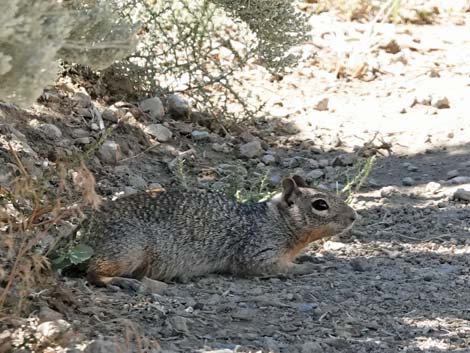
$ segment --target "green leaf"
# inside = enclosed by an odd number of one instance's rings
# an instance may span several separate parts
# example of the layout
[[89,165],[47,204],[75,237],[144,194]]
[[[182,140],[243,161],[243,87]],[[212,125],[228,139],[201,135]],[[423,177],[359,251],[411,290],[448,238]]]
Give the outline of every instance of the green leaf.
[[70,250],[69,255],[70,262],[73,264],[79,264],[87,260],[92,256],[94,252],[92,248],[89,246],[85,244],[80,244]]

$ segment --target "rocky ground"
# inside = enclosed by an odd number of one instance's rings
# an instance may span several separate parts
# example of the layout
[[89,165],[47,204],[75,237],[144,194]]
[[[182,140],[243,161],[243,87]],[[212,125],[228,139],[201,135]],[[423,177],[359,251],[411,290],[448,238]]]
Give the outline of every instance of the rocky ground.
[[[59,285],[32,296],[34,310],[29,319],[9,321],[0,338],[19,351],[41,343],[47,352],[113,352],[122,351],[151,352],[355,352],[470,352],[470,295],[468,291],[470,276],[470,220],[469,215],[470,187],[470,126],[466,101],[470,94],[470,40],[468,34],[469,15],[462,12],[440,17],[430,26],[377,24],[376,46],[368,55],[368,68],[363,79],[338,78],[328,65],[338,60],[338,52],[349,50],[351,37],[361,39],[366,25],[355,22],[342,22],[328,12],[312,18],[314,29],[311,41],[298,49],[307,59],[280,80],[274,80],[255,65],[245,74],[248,85],[268,99],[267,109],[271,116],[260,120],[248,130],[223,135],[221,130],[185,119],[189,108],[175,96],[136,102],[110,102],[109,97],[95,95],[95,83],[71,72],[59,79],[56,85],[45,90],[37,105],[27,112],[5,104],[0,105],[0,181],[5,188],[15,173],[8,145],[9,141],[31,174],[39,177],[58,160],[92,150],[88,165],[96,179],[97,192],[105,198],[176,183],[227,190],[255,185],[265,176],[269,191],[277,186],[282,177],[295,172],[304,176],[312,185],[321,183],[334,190],[343,186],[356,175],[358,162],[373,154],[379,157],[369,178],[351,202],[362,218],[347,237],[318,242],[299,261],[311,261],[318,267],[314,274],[293,277],[239,278],[213,275],[186,283],[170,283],[165,290],[152,293],[136,293],[91,287],[83,278],[59,278]],[[97,144],[104,129],[114,126],[101,145]],[[57,231],[70,230],[70,223],[64,222]]]

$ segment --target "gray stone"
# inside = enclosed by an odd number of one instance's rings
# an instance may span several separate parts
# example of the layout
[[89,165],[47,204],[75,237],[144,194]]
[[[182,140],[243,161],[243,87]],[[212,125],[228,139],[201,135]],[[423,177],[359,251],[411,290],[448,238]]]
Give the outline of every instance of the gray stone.
[[72,101],[78,106],[82,108],[88,108],[91,104],[91,98],[88,94],[88,93],[81,91],[77,91],[72,97]]
[[147,183],[144,178],[138,175],[130,175],[128,179],[128,181],[129,185],[137,189],[144,189],[147,187]]
[[169,321],[172,326],[174,330],[180,333],[185,333],[185,334],[189,333],[189,331],[187,325],[188,319],[185,318],[180,316],[174,316],[169,319]]
[[60,320],[64,318],[62,314],[50,308],[46,305],[42,305],[44,306],[41,306],[38,314],[38,317],[41,323],[49,321],[53,321]]
[[157,189],[161,189],[162,187],[163,186],[159,183],[153,182],[154,183],[150,183],[148,187],[149,190]]
[[355,159],[353,155],[343,154],[334,158],[334,159],[332,162],[332,166],[335,167],[340,166],[338,167],[350,166],[354,164],[355,160]]
[[168,107],[170,114],[175,117],[186,117],[190,112],[190,108],[189,104],[186,100],[179,96],[174,94],[171,94],[167,99]]
[[314,159],[307,159],[305,165],[306,168],[311,169],[318,169],[319,167],[319,162]]
[[433,98],[432,96],[431,104],[432,106],[438,109],[445,109],[450,108],[450,103],[447,97],[443,96],[434,96]]
[[277,186],[281,183],[282,177],[280,173],[278,172],[273,172],[275,173],[271,173],[268,177],[268,183],[272,186]]
[[450,170],[450,171],[446,173],[446,175],[447,179],[451,179],[456,177],[459,176],[459,171],[457,170]]
[[406,169],[410,172],[414,172],[418,171],[418,167],[414,166],[416,165],[410,164],[409,164]]
[[399,190],[394,186],[386,186],[380,189],[380,193],[381,197],[386,198],[390,197],[394,195],[399,194]]
[[319,179],[324,176],[324,172],[323,171],[319,169],[315,169],[307,173],[305,178],[307,182],[311,182],[315,180]]
[[282,161],[282,167],[292,169],[296,168],[300,166],[300,159],[295,157],[291,158],[287,158],[283,160]]
[[320,168],[324,168],[329,165],[329,161],[326,159],[320,159],[318,162]]
[[79,145],[87,145],[91,143],[92,141],[90,137],[83,137],[79,138],[76,138],[74,142]]
[[209,140],[210,135],[209,132],[205,131],[194,130],[193,132],[192,130],[191,136],[194,141],[205,141]]
[[56,126],[52,124],[46,123],[42,123],[37,126],[37,130],[41,132],[44,136],[50,139],[55,141],[60,139],[62,137],[62,133],[60,129]]
[[405,186],[413,186],[415,183],[414,179],[410,177],[404,177],[402,180],[402,184]]
[[125,114],[123,111],[115,106],[109,106],[111,107],[105,109],[102,113],[102,118],[105,120],[112,122],[118,122],[119,118],[123,117]]
[[441,188],[441,184],[436,182],[430,182],[426,185],[425,190],[428,192],[434,194],[438,192]]
[[79,128],[77,129],[72,130],[71,135],[73,138],[77,138],[88,137],[90,134],[87,130]]
[[172,137],[172,133],[170,129],[161,124],[150,124],[152,125],[148,125],[145,129],[145,132],[156,138],[159,142],[165,142],[169,141]]
[[275,164],[276,160],[275,156],[274,156],[271,154],[266,154],[262,156],[261,161],[266,165],[270,165]]
[[152,279],[145,277],[140,281],[142,282],[142,286],[139,290],[140,292],[148,294],[160,294],[169,286],[166,283]]
[[247,321],[253,320],[254,314],[253,310],[246,308],[239,308],[235,310],[231,315],[234,320]]
[[314,103],[313,102],[313,107],[315,110],[322,111],[326,111],[328,110],[329,98],[325,97],[318,97]]
[[110,140],[106,140],[102,145],[98,151],[98,155],[101,161],[107,164],[116,164],[121,158],[121,149],[119,145],[114,141]]
[[458,188],[454,193],[452,197],[453,200],[470,202],[470,191],[462,188]]
[[364,258],[353,258],[352,260],[351,258],[350,264],[353,270],[359,272],[364,272],[368,270],[369,266],[367,262]]
[[240,147],[240,152],[241,156],[248,158],[258,157],[259,156],[263,153],[263,149],[259,140],[254,140],[254,141],[243,144]]
[[470,176],[458,176],[451,179],[450,179],[448,183],[453,184],[459,184],[470,183]]
[[164,107],[159,97],[152,97],[141,101],[139,105],[142,110],[143,111],[148,114],[153,119],[162,119],[164,116],[165,112]]
[[36,331],[39,338],[46,338],[49,340],[53,340],[58,337],[64,333],[69,329],[71,325],[63,319],[59,319],[57,320],[44,322],[38,325]]

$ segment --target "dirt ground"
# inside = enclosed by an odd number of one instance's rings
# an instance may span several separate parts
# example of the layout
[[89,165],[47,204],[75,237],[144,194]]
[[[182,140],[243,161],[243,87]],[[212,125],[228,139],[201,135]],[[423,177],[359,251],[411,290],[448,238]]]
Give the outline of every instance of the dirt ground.
[[[268,110],[273,116],[252,127],[251,135],[224,137],[211,133],[207,139],[196,140],[190,133],[205,128],[169,119],[165,120],[175,136],[169,141],[147,151],[146,137],[136,124],[123,124],[113,132],[112,139],[120,144],[123,159],[116,165],[105,163],[100,156],[91,161],[90,168],[96,177],[98,192],[104,196],[172,183],[179,177],[171,168],[174,159],[192,149],[184,167],[188,177],[209,188],[223,186],[231,166],[241,164],[246,171],[245,182],[250,183],[266,171],[272,188],[283,176],[295,172],[312,176],[312,183],[322,183],[334,189],[337,182],[344,185],[354,168],[343,158],[377,152],[378,160],[369,178],[351,202],[361,217],[349,235],[316,243],[298,261],[312,261],[318,269],[312,274],[292,277],[242,278],[212,275],[185,283],[172,283],[160,294],[142,294],[91,286],[82,278],[60,278],[60,287],[36,295],[37,309],[31,316],[61,317],[71,325],[73,348],[50,348],[50,352],[117,352],[116,340],[126,351],[171,352],[352,352],[470,352],[470,208],[466,202],[453,196],[458,188],[470,190],[470,122],[468,100],[470,96],[470,14],[462,12],[442,19],[431,25],[378,25],[378,39],[383,45],[371,52],[370,80],[337,79],[324,63],[332,62],[339,39],[331,35],[332,26],[347,39],[362,35],[365,24],[341,22],[328,13],[313,17],[314,30],[311,41],[298,50],[311,57],[279,81],[271,80],[254,66],[248,83],[269,99]],[[38,173],[51,151],[80,149],[93,135],[89,118],[80,113],[62,83],[47,90],[41,102],[26,114],[4,104],[0,110],[2,139],[13,134],[11,128],[24,134],[23,139],[33,152],[23,148],[23,156]],[[241,157],[237,147],[253,138],[262,140],[264,154],[249,159]],[[54,143],[46,135],[52,132],[39,131],[29,123],[32,118],[55,125],[62,132]],[[320,97],[329,99],[327,109],[313,109]],[[390,52],[392,39],[399,49]],[[146,118],[137,115],[136,121],[145,122]],[[0,158],[7,160],[4,146]]]

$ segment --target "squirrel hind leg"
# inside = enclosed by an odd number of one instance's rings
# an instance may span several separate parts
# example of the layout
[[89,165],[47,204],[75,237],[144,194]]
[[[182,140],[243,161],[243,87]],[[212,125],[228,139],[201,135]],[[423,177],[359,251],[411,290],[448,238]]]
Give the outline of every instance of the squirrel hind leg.
[[138,291],[141,286],[140,280],[148,274],[148,264],[145,260],[138,264],[133,261],[126,261],[120,260],[116,261],[108,260],[102,260],[100,261],[96,261],[89,266],[87,273],[87,280],[91,283],[97,286],[117,286],[124,289]]

